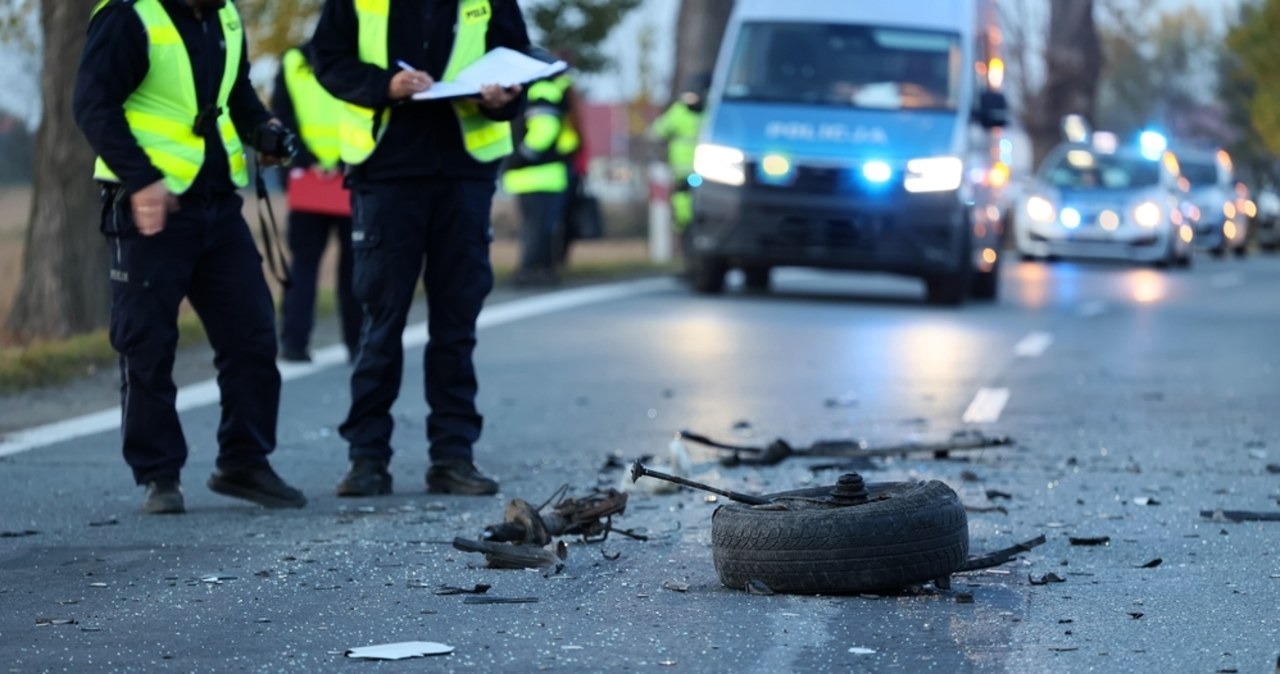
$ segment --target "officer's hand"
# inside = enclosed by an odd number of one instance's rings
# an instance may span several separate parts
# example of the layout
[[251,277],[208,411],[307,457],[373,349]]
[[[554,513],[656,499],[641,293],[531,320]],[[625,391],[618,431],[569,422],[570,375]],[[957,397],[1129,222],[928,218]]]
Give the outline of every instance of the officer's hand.
[[401,70],[394,75],[388,87],[388,95],[393,100],[402,100],[420,92],[428,90],[434,83],[433,78],[425,72],[413,70]]
[[481,86],[481,93],[480,104],[488,109],[495,110],[499,109],[509,104],[519,96],[522,90],[521,86],[517,84],[505,88],[497,84],[490,84]]
[[132,194],[130,198],[134,223],[138,231],[144,236],[151,236],[159,233],[165,228],[167,213],[178,211],[178,204],[177,197],[170,193],[164,181],[160,180]]

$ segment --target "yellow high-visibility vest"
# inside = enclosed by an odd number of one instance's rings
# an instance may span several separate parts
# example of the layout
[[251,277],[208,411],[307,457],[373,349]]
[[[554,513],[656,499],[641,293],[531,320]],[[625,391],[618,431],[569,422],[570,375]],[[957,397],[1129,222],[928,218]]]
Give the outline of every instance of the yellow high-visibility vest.
[[527,163],[507,169],[502,176],[503,187],[508,193],[515,194],[565,192],[568,188],[568,168],[563,151],[565,137],[564,128],[568,125],[565,117],[564,100],[567,89],[558,79],[535,82],[529,89],[523,145],[533,152],[546,156],[546,160],[536,163]]
[[[459,122],[465,148],[474,159],[481,162],[493,162],[508,155],[514,150],[510,123],[492,121],[483,116],[477,103],[470,101],[454,101],[452,105]],[[452,50],[442,81],[453,81],[461,70],[483,56],[486,51],[486,36],[492,12],[489,0],[460,0]],[[340,129],[342,161],[352,165],[362,164],[373,153],[390,120],[390,109],[378,111],[349,103],[344,103]],[[389,0],[354,0],[358,24],[358,53],[361,61],[384,69],[388,67]]]
[[654,122],[653,131],[657,136],[668,140],[668,164],[675,179],[682,179],[693,173],[693,163],[697,140],[702,122],[702,114],[693,110],[683,101],[678,101],[672,105]]
[[282,65],[285,85],[294,109],[301,139],[308,149],[316,158],[318,166],[326,171],[337,167],[340,157],[339,121],[343,111],[343,102],[332,95],[320,85],[311,66],[298,48],[287,50],[282,59]]
[[[131,5],[143,23],[148,42],[149,69],[143,81],[124,103],[125,116],[131,131],[155,168],[162,173],[169,191],[175,194],[183,194],[190,188],[204,163],[206,154],[206,139],[194,133],[194,123],[199,111],[193,71],[189,55],[176,26],[159,0],[137,0]],[[222,145],[227,154],[231,180],[238,188],[248,185],[248,170],[243,146],[229,114],[225,112],[229,97],[238,76],[244,41],[240,17],[233,3],[227,3],[218,13],[226,47],[222,79],[214,105],[224,110],[216,122]],[[121,181],[102,158],[96,160],[94,178],[115,183]],[[95,13],[108,4],[102,1],[95,9]]]

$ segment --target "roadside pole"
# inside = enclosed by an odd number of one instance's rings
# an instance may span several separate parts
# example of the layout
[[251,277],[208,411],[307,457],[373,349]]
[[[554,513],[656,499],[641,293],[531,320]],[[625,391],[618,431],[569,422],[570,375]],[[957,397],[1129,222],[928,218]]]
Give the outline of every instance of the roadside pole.
[[662,162],[650,162],[648,169],[649,193],[649,250],[651,263],[665,263],[671,261],[673,256],[672,216],[670,203],[671,187],[671,176],[668,166]]

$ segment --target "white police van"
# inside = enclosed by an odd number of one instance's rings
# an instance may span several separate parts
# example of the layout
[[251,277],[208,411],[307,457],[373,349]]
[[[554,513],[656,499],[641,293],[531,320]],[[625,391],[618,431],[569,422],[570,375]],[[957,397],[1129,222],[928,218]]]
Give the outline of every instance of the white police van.
[[695,159],[695,203],[689,257],[691,285],[701,293],[721,292],[728,269],[741,268],[748,289],[767,289],[772,268],[787,266],[896,273],[924,279],[930,302],[955,305],[969,297],[994,300],[998,291],[998,260],[1003,229],[1001,191],[1008,181],[1012,147],[999,133],[1009,113],[1000,86],[1004,75],[994,3],[988,0],[919,0],[888,2],[737,0],[716,65],[706,119]]

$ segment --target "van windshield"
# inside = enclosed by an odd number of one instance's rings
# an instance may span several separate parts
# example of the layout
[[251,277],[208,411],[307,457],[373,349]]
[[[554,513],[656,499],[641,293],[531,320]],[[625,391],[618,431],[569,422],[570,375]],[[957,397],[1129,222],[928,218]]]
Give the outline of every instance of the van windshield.
[[797,23],[745,23],[734,51],[723,99],[834,105],[879,109],[956,109],[961,60],[958,34],[840,24]]
[[1181,173],[1190,183],[1194,187],[1199,187],[1216,185],[1218,181],[1217,166],[1213,163],[1199,163],[1184,161],[1180,163]]

